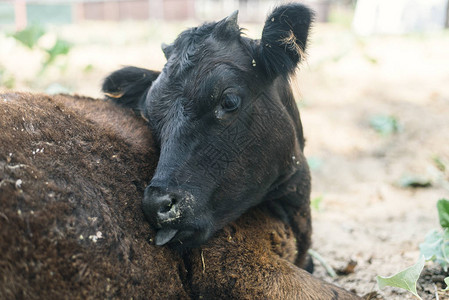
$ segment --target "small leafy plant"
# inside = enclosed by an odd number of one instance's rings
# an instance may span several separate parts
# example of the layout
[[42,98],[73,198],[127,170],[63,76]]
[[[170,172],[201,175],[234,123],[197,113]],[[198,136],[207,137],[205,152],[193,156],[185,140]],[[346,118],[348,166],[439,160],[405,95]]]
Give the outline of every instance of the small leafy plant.
[[47,54],[47,58],[43,65],[42,71],[43,69],[43,71],[56,60],[57,57],[67,55],[69,52],[72,46],[70,43],[64,40],[58,38],[53,46],[49,49],[44,49]]
[[409,291],[418,298],[421,299],[417,292],[416,285],[425,263],[425,259],[424,256],[421,256],[418,262],[414,265],[405,269],[394,275],[389,277],[377,276],[377,280],[379,288],[383,288],[386,286],[396,287],[404,289]]
[[5,87],[8,89],[10,89],[14,88],[15,84],[15,77],[11,74],[5,69],[0,66],[0,87],[4,86]]
[[42,27],[35,25],[26,28],[22,30],[16,32],[11,36],[13,37],[18,41],[25,46],[30,49],[33,49],[36,45],[39,39],[45,34],[45,30]]
[[[392,276],[388,277],[377,276],[378,285],[381,289],[386,286],[398,287],[409,291],[419,299],[422,298],[417,294],[416,285],[418,280],[424,266],[425,261],[433,261],[441,265],[446,273],[449,267],[449,200],[445,199],[442,199],[437,202],[437,206],[440,224],[442,228],[438,230],[436,229],[431,231],[427,234],[424,242],[419,245],[421,255],[419,261],[414,265]],[[444,281],[447,286],[443,291],[449,291],[449,277],[445,277]]]
[[379,115],[372,117],[370,120],[370,125],[375,131],[384,136],[389,136],[393,134],[398,133],[401,129],[401,128],[398,121],[394,116],[384,115]]
[[46,48],[39,46],[39,40],[46,34],[45,30],[41,27],[37,25],[33,25],[26,28],[11,35],[14,38],[19,42],[26,47],[30,49],[38,49],[46,53],[46,58],[42,65],[41,70],[39,74],[40,75],[55,61],[57,57],[67,55],[72,48],[72,44],[58,37],[55,42],[50,48]]
[[442,199],[437,202],[437,206],[439,218],[439,220],[442,230],[433,230],[428,233],[425,239],[424,243],[420,244],[420,253],[424,256],[426,260],[434,261],[442,266],[445,272],[449,271],[448,270],[449,264],[449,200]]
[[320,211],[321,209],[321,205],[323,200],[323,196],[319,196],[314,198],[311,200],[311,205],[312,209],[314,209],[316,211]]

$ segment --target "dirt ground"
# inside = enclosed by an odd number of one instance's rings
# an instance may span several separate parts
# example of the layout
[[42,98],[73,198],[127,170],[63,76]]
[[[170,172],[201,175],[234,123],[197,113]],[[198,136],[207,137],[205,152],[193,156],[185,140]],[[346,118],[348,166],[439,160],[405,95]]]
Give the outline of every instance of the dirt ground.
[[[333,27],[318,26],[312,39],[308,64],[298,75],[299,84],[303,97],[301,114],[307,138],[306,155],[319,161],[313,171],[313,198],[322,197],[320,209],[314,211],[314,248],[335,268],[342,269],[352,260],[358,263],[353,274],[338,277],[335,282],[362,295],[370,291],[377,291],[386,299],[413,299],[414,297],[394,288],[378,291],[375,275],[389,276],[415,263],[419,256],[419,246],[428,231],[439,226],[435,203],[438,199],[449,196],[449,173],[438,169],[434,158],[449,162],[449,46],[449,32],[401,37],[385,37],[359,38]],[[398,132],[387,135],[377,133],[369,124],[376,116],[391,116],[398,122]],[[407,175],[431,182],[431,186],[426,188],[403,187],[400,183]],[[425,293],[419,291],[423,299],[436,299],[433,282],[426,281],[424,285]],[[316,275],[327,279],[324,270],[318,269]],[[448,295],[439,294],[439,299],[449,299]],[[441,287],[441,275],[436,285]],[[434,271],[432,264],[427,266]]]
[[[344,269],[351,261],[356,263],[355,272],[332,279],[316,261],[316,276],[340,285],[361,295],[376,291],[380,299],[415,299],[411,294],[390,288],[378,290],[375,275],[388,276],[414,264],[419,256],[419,246],[428,231],[439,226],[436,208],[436,200],[449,196],[449,31],[405,36],[382,36],[365,38],[354,36],[347,27],[319,24],[313,28],[307,61],[292,81],[297,94],[307,141],[305,153],[310,162],[313,177],[314,227],[313,248],[335,269]],[[101,96],[99,89],[103,76],[125,64],[160,69],[165,61],[159,47],[161,42],[171,42],[182,29],[194,24],[129,23],[91,23],[54,28],[40,41],[41,45],[51,44],[57,34],[73,43],[69,56],[58,59],[43,75],[38,75],[45,54],[38,50],[29,50],[19,45],[4,32],[0,32],[0,82],[16,89],[38,91],[68,91],[96,97]],[[449,275],[431,263],[427,263],[418,290],[423,299],[436,299],[436,290],[442,288],[442,278]],[[395,130],[390,133],[378,133],[371,124],[381,116],[393,121]],[[408,176],[417,177],[431,185],[426,187],[405,187],[400,182]],[[247,35],[256,38],[260,35],[261,27],[247,25]],[[438,299],[449,299],[440,291]]]

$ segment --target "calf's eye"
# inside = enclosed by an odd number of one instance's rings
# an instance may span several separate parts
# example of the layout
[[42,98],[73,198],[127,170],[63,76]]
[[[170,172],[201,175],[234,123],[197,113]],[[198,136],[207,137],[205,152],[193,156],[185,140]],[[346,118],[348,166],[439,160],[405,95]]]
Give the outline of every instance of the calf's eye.
[[241,98],[238,96],[234,94],[227,94],[223,99],[221,105],[224,111],[229,112],[235,111],[235,110],[239,108],[241,102]]

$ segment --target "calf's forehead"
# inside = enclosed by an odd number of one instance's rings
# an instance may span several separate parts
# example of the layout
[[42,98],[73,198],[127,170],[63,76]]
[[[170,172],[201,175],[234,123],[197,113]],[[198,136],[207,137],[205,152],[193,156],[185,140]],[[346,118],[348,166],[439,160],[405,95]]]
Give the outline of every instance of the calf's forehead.
[[256,76],[255,62],[252,55],[252,50],[257,41],[239,35],[225,39],[216,38],[211,30],[203,30],[200,36],[196,30],[191,29],[182,33],[172,45],[168,56],[168,60],[161,74],[150,90],[150,102],[157,102],[163,100],[165,109],[173,108],[173,102],[183,101],[185,105],[175,105],[179,108],[186,107],[196,111],[211,108],[218,103],[221,94],[230,87],[237,87],[241,89],[247,87],[251,88],[251,84]]
[[172,54],[163,70],[161,78],[156,84],[165,86],[164,91],[168,93],[172,97],[176,95],[190,98],[193,97],[204,96],[214,88],[225,88],[229,85],[246,82],[249,76],[253,76],[255,71],[254,66],[254,62],[249,50],[239,41],[232,41],[228,43],[212,40],[200,44],[196,50],[180,49]]
[[233,65],[238,68],[246,68],[250,63],[250,53],[242,44],[239,39],[232,39],[228,41],[218,40],[211,36],[209,36],[203,41],[199,43],[192,42],[191,44],[181,45],[175,48],[172,55],[169,58],[166,65],[165,72],[169,73],[171,77],[187,77],[192,69],[195,71],[210,72],[215,67],[222,64],[226,64]]

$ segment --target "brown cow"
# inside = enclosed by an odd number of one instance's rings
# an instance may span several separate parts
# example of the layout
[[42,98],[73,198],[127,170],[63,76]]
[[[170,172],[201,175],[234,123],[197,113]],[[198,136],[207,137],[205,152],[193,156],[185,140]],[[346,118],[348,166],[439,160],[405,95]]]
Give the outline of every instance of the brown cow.
[[208,242],[199,248],[179,252],[155,245],[156,231],[145,221],[140,200],[157,164],[157,156],[146,122],[132,113],[107,102],[73,96],[50,96],[39,94],[9,93],[0,95],[0,269],[0,299],[200,299],[359,299],[355,295],[315,278],[294,264],[298,255],[293,228],[272,215],[265,203],[250,210],[215,234]]

